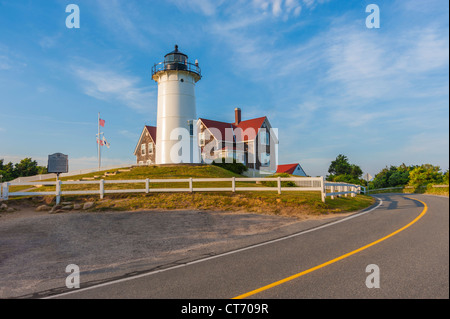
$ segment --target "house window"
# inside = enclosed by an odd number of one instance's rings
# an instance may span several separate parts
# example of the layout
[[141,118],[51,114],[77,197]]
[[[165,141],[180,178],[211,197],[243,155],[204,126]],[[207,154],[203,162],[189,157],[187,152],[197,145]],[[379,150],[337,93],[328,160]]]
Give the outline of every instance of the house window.
[[148,154],[151,155],[153,154],[154,150],[154,145],[153,143],[149,143],[148,146]]
[[146,155],[146,144],[142,144],[141,147],[141,155]]
[[206,143],[205,138],[205,133],[203,132],[199,134],[199,145],[201,146],[205,146]]
[[269,133],[267,129],[263,129],[261,132],[260,137],[261,141],[261,145],[270,145],[270,137]]
[[270,154],[266,153],[262,153],[261,156],[261,166],[267,167],[270,166]]

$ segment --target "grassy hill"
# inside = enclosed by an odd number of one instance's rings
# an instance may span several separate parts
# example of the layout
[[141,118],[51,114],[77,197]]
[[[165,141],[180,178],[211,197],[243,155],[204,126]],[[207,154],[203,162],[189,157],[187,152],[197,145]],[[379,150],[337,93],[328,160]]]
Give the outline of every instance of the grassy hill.
[[[160,209],[181,209],[243,211],[301,217],[308,215],[318,215],[356,211],[369,206],[374,202],[373,198],[362,195],[356,197],[338,198],[334,200],[327,198],[326,203],[322,203],[320,192],[284,192],[280,195],[275,191],[264,191],[258,192],[250,191],[233,193],[229,192],[161,193],[137,194],[106,194],[103,200],[100,200],[98,195],[74,196],[63,196],[61,201],[70,201],[80,203],[88,201],[95,201],[95,204],[91,210],[100,211],[120,210],[125,211]],[[99,172],[62,178],[62,180],[123,180],[156,179],[201,178],[220,178],[243,177],[224,169],[210,164],[203,166],[192,166],[136,167],[120,170]],[[105,189],[144,188],[143,184],[105,184]],[[163,188],[176,187],[187,188],[189,183],[152,183],[151,187]],[[63,190],[93,189],[98,190],[98,184],[94,185],[63,185]],[[255,186],[255,182],[237,182],[236,187]],[[215,182],[214,187],[231,187],[231,182]],[[211,183],[194,183],[194,187],[211,187]],[[52,191],[54,187],[40,187],[39,191]],[[48,203],[53,200],[54,196],[43,198]],[[256,186],[264,186],[260,184]]]

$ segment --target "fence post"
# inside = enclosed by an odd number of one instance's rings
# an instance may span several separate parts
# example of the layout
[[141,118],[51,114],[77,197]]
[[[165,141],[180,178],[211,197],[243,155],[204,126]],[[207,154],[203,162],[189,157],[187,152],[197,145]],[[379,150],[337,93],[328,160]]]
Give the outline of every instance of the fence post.
[[149,180],[148,177],[145,181],[146,193],[149,193]]
[[324,202],[325,204],[326,198],[326,190],[325,179],[322,175],[321,180],[321,192],[322,202]]
[[348,197],[349,187],[350,186],[346,185],[344,186],[345,196],[346,197]]
[[193,178],[191,178],[193,177],[189,178],[189,190],[192,194],[193,190]]
[[8,200],[9,194],[9,184],[10,183],[6,182],[2,184],[3,186],[2,196],[1,198],[5,200]]
[[[334,193],[335,191],[335,187],[333,184],[331,187],[331,193]],[[334,200],[335,196],[333,195],[331,195],[331,199]]]
[[282,177],[278,176],[277,183],[278,190],[278,194],[281,194],[281,178]]
[[232,192],[235,193],[236,192],[236,188],[235,177],[232,177]]
[[55,193],[56,197],[56,205],[59,205],[60,204],[61,196],[61,187],[62,181],[58,180],[57,182],[56,180],[56,189]]
[[99,182],[100,190],[99,188],[100,199],[103,199],[104,197],[104,181],[102,178]]

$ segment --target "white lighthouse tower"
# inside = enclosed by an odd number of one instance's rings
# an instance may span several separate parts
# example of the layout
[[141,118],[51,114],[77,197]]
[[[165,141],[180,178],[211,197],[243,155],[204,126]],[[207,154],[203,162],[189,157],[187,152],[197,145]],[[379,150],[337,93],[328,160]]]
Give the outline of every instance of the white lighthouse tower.
[[158,84],[157,123],[156,146],[156,164],[198,163],[200,158],[196,131],[196,112],[195,85],[201,78],[201,71],[197,62],[193,64],[188,61],[188,56],[180,52],[175,44],[175,50],[165,55],[164,61],[154,65],[152,72],[152,77]]

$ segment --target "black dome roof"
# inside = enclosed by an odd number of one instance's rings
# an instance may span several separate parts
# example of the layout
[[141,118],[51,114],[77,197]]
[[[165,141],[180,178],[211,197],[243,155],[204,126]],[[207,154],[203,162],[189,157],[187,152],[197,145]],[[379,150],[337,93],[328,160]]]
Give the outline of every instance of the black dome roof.
[[176,54],[179,55],[184,55],[182,56],[188,57],[187,55],[183,53],[178,50],[178,45],[175,45],[175,50],[165,55],[166,58],[168,55],[172,55]]

